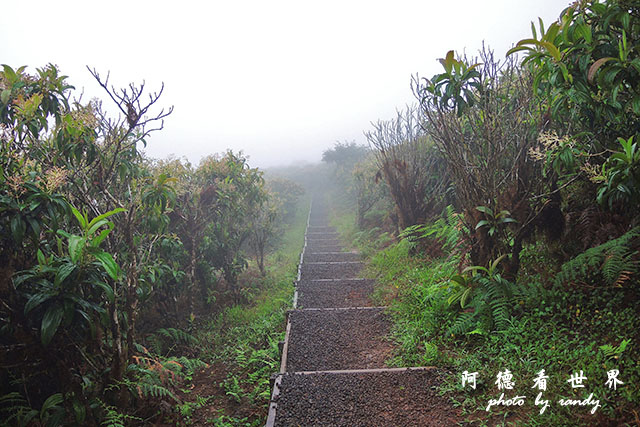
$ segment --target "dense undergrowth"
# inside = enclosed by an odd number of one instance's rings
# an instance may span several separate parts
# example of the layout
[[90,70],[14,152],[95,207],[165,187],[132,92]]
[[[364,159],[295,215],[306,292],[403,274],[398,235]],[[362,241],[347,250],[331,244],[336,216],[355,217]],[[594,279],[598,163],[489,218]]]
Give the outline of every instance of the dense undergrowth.
[[[161,130],[172,109],[157,106],[163,90],[148,93],[143,83],[118,90],[94,70],[90,71],[120,112],[111,116],[98,98],[84,104],[56,66],[50,64],[33,72],[3,64],[0,73],[0,371],[0,425],[147,425],[167,418],[176,421],[176,404],[185,415],[192,410],[182,404],[185,392],[179,386],[205,368],[211,375],[226,371],[201,352],[206,348],[199,333],[206,319],[218,334],[245,321],[255,333],[236,333],[239,342],[219,344],[216,352],[235,344],[237,354],[249,353],[249,344],[260,350],[267,344],[255,341],[278,328],[277,308],[287,293],[288,248],[277,257],[285,229],[292,229],[297,201],[305,190],[294,182],[274,175],[265,180],[264,171],[250,167],[246,155],[229,151],[204,157],[196,167],[185,159],[151,159],[143,151],[150,133]],[[263,386],[247,399],[253,404],[264,401],[265,368],[238,359],[228,362],[254,371],[248,380],[225,382],[229,394],[240,395],[246,381]],[[270,365],[269,346],[264,352],[249,356]],[[204,399],[197,405],[212,407]]]
[[519,41],[500,59],[485,45],[475,58],[449,51],[440,61],[443,70],[430,78],[413,76],[411,87],[417,104],[398,111],[394,119],[375,122],[365,134],[370,148],[338,143],[324,154],[344,195],[333,195],[334,224],[369,260],[369,274],[378,279],[377,304],[390,305],[395,321],[393,335],[399,347],[392,366],[435,365],[451,373],[442,390],[460,407],[466,421],[479,424],[546,425],[630,425],[639,423],[640,337],[640,225],[637,209],[640,198],[640,85],[640,10],[637,0],[582,0],[570,3],[548,26],[541,19],[531,25],[532,37]]
[[218,368],[219,372],[215,375],[205,369],[200,375],[205,382],[219,378],[219,382],[211,387],[190,388],[199,381],[192,378],[182,385],[184,402],[178,408],[180,422],[185,425],[254,426],[264,425],[271,392],[270,381],[271,375],[279,370],[280,358],[279,341],[283,340],[286,311],[291,307],[297,265],[304,238],[309,199],[305,197],[298,205],[294,219],[283,235],[280,247],[266,257],[267,274],[265,278],[256,274],[256,266],[250,267],[249,272],[239,279],[251,284],[252,291],[247,303],[229,306],[219,313],[203,321],[195,330],[193,348],[198,350],[200,360]]
[[[462,309],[456,296],[459,284],[451,280],[465,261],[465,254],[455,250],[461,236],[459,227],[450,207],[440,219],[421,228],[429,236],[435,257],[416,251],[416,242],[407,237],[389,245],[386,235],[369,231],[360,233],[352,226],[353,214],[349,212],[335,216],[334,222],[368,257],[368,274],[377,279],[376,303],[389,306],[394,320],[392,336],[397,345],[396,355],[388,362],[392,366],[436,366],[448,372],[447,380],[441,389],[462,412],[465,420],[480,425],[595,425],[611,423],[632,424],[636,422],[640,397],[640,351],[640,326],[637,279],[623,287],[576,285],[568,289],[560,285],[561,273],[572,269],[574,282],[596,273],[602,262],[593,264],[590,270],[578,256],[579,266],[573,260],[559,266],[546,246],[540,243],[524,246],[521,271],[516,284],[521,291],[506,300],[509,309],[503,324],[489,326],[493,313],[475,315],[473,326],[460,330],[458,321],[470,311]],[[495,384],[497,374],[506,369],[513,373],[514,390],[506,390],[505,399],[516,396],[527,396],[523,407],[494,406],[486,411],[489,400],[501,396]],[[541,368],[549,378],[544,397],[551,404],[541,415],[534,402],[539,390],[531,388]],[[591,394],[600,404],[595,414],[589,413],[595,404],[584,407],[560,406],[559,399],[585,399]],[[463,371],[478,372],[476,389],[462,386],[461,378]],[[567,381],[572,373],[580,371],[586,376],[584,388],[573,389]],[[625,383],[614,390],[606,385],[608,370],[620,370],[619,379]]]

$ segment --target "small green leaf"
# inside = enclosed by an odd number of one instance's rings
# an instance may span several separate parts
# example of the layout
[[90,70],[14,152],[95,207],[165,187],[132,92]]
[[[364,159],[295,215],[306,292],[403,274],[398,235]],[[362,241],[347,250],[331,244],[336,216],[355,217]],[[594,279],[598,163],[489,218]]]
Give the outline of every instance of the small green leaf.
[[87,228],[91,228],[98,222],[108,217],[118,213],[126,210],[122,208],[117,208],[115,209],[107,212],[96,217],[88,224]]
[[463,269],[462,273],[471,272],[474,274],[479,271],[480,271],[484,272],[488,274],[489,272],[490,271],[486,268],[482,266],[470,266]]
[[63,307],[58,305],[53,305],[48,308],[42,320],[41,327],[41,340],[43,345],[46,346],[50,343],[58,328],[61,322],[63,315]]
[[466,285],[467,281],[465,277],[461,275],[456,274],[451,277],[450,280],[460,285]]
[[113,280],[117,280],[118,275],[119,271],[119,267],[118,266],[109,253],[102,251],[95,254],[94,255],[96,258],[104,268],[105,270]]
[[115,298],[114,292],[112,287],[108,284],[103,282],[95,281],[97,282],[93,282],[93,284],[103,289],[109,302],[112,303],[114,302]]
[[71,205],[71,209],[74,216],[75,216],[79,223],[82,229],[85,230],[87,227],[87,223],[85,218],[79,211],[79,210],[72,206]]
[[91,243],[93,247],[98,247],[110,233],[114,227],[110,227],[101,231],[99,235],[93,239],[92,239]]
[[64,282],[65,279],[76,269],[76,265],[72,263],[65,263],[57,270],[54,282],[54,285],[57,286]]
[[24,315],[28,315],[31,311],[44,302],[50,299],[53,295],[49,293],[44,292],[35,294],[29,299],[25,305],[24,310]]
[[494,215],[493,210],[488,207],[484,206],[479,206],[475,209],[490,216],[491,217],[495,216]]
[[89,224],[89,229],[87,233],[87,237],[89,237],[93,235],[99,228],[105,225],[112,224],[111,222],[105,219],[102,219],[96,222],[95,219]]
[[38,249],[37,252],[37,256],[38,264],[41,265],[46,265],[46,259],[41,249]]
[[1,92],[0,97],[0,102],[5,105],[7,105],[8,104],[11,93],[11,89],[5,89]]
[[494,271],[497,266],[507,255],[505,254],[503,254],[495,260],[493,261],[490,267],[490,271]]
[[475,228],[475,230],[477,230],[482,227],[485,226],[489,225],[491,223],[487,220],[482,220],[478,222]]
[[63,401],[63,397],[61,393],[55,393],[47,398],[41,407],[40,416],[41,419],[44,419],[45,415],[48,410],[60,405]]
[[81,256],[84,248],[85,243],[85,239],[83,237],[75,235],[69,235],[69,245],[68,249],[70,258],[71,258],[72,262],[77,263]]
[[471,295],[472,291],[472,288],[470,287],[466,289],[465,290],[462,295],[460,300],[460,304],[461,308],[464,308],[466,304],[467,300]]

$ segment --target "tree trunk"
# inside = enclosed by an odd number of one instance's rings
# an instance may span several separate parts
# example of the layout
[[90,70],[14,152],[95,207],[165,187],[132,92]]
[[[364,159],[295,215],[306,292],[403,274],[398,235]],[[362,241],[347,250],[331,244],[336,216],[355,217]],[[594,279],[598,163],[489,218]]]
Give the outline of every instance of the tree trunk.
[[192,236],[191,241],[190,260],[190,264],[188,274],[188,287],[187,291],[189,295],[189,307],[190,313],[193,317],[195,306],[194,293],[196,285],[196,266],[197,262],[196,251],[196,240],[195,236]]

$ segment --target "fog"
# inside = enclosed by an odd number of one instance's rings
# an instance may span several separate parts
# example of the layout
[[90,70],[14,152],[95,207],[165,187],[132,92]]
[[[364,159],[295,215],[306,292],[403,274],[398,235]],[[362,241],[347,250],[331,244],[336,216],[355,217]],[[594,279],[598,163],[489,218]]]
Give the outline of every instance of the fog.
[[166,120],[165,129],[151,136],[146,152],[152,157],[183,156],[196,164],[202,156],[230,149],[248,154],[252,166],[264,167],[320,161],[322,151],[339,141],[365,142],[362,132],[375,120],[391,118],[395,110],[414,100],[410,88],[411,75],[431,76],[440,70],[439,59],[452,49],[474,55],[484,40],[501,58],[516,41],[531,35],[530,23],[540,17],[549,25],[570,2],[566,0],[473,0],[450,2],[416,1],[330,1],[314,2],[292,1],[223,1],[203,2],[119,1],[105,2],[67,1],[19,1],[2,4],[3,23],[0,27],[0,62],[15,67],[28,64],[30,72],[49,63],[57,64],[86,99],[106,96],[86,69],[87,64],[105,76],[108,71],[115,86],[146,80],[148,90],[157,90],[164,81],[165,90],[159,104],[166,107],[175,105],[175,112]]

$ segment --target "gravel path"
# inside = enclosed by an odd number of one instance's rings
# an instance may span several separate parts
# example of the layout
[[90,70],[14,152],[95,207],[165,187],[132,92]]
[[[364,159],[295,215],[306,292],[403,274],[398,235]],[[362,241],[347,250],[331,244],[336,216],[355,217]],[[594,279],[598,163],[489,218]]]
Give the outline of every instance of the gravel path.
[[447,426],[456,424],[457,413],[446,400],[438,395],[436,388],[441,381],[440,375],[435,369],[388,369],[384,362],[392,356],[393,346],[389,339],[390,320],[383,308],[373,307],[370,298],[374,288],[374,280],[360,278],[363,266],[359,254],[349,251],[341,242],[335,228],[328,225],[327,210],[314,204],[310,218],[297,288],[297,309],[289,311],[287,333],[280,375],[276,378],[266,427],[280,426]]
[[282,380],[278,402],[278,416],[276,426],[448,426],[457,425],[456,414],[434,390],[441,380],[436,372],[429,370],[425,371],[410,371],[350,374],[285,374]]
[[363,267],[363,263],[359,262],[324,263],[311,263],[303,262],[301,270],[301,279],[305,280],[314,279],[346,279],[359,277],[361,271]]
[[335,262],[356,261],[360,261],[361,257],[359,253],[353,252],[317,252],[313,253],[309,252],[305,252],[304,257],[304,263],[313,262]]
[[340,245],[308,245],[305,250],[305,254],[309,253],[313,254],[317,253],[332,252],[349,252],[344,246]]
[[337,310],[325,311],[297,310],[289,313],[291,326],[286,368],[288,372],[324,370],[379,368],[385,367],[385,359],[391,356],[393,346],[385,338],[389,331],[390,323],[382,309],[361,309],[357,310]]
[[372,306],[369,296],[373,291],[374,285],[374,281],[370,279],[362,280],[346,280],[319,281],[315,281],[303,280],[297,283],[297,288],[299,293],[298,300],[299,308],[362,307]]

